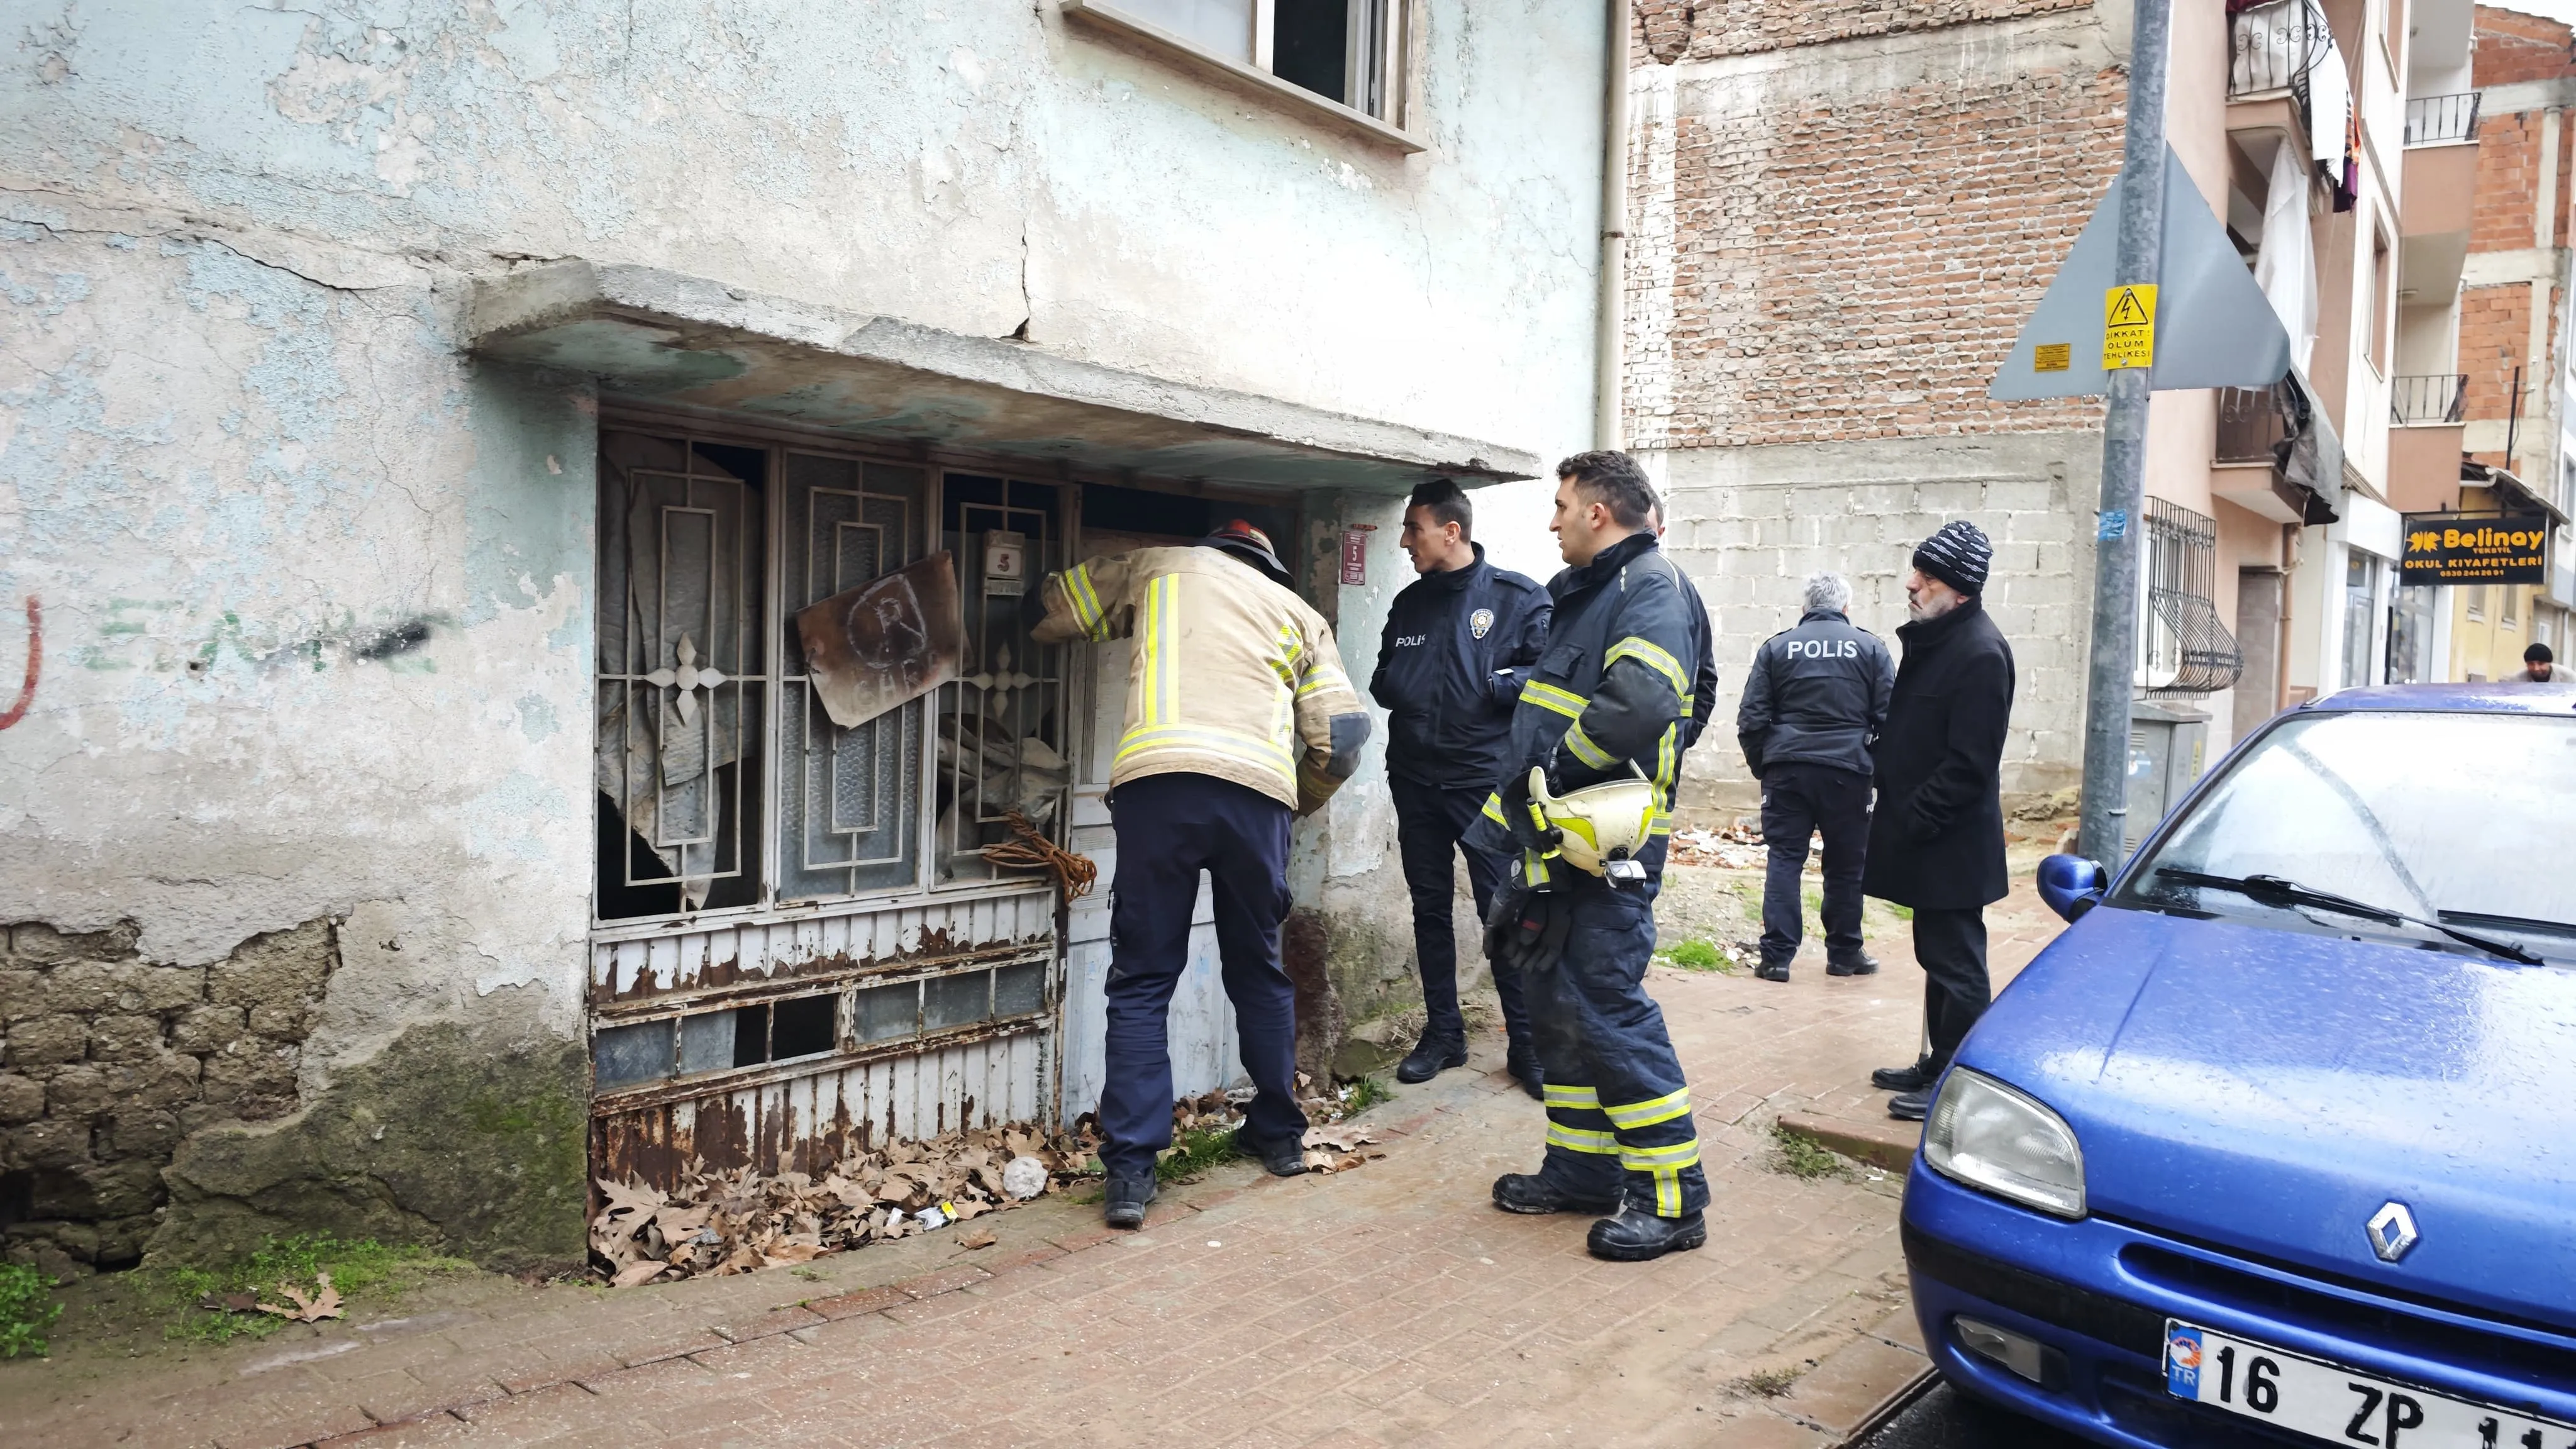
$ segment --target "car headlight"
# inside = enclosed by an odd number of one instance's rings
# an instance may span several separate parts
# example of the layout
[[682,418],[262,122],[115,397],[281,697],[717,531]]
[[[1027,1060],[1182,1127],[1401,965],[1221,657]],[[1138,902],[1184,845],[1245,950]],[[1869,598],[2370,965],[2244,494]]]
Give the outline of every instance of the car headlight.
[[2056,1216],[2080,1220],[2087,1212],[2081,1149],[2073,1132],[2057,1114],[2028,1095],[1973,1071],[1960,1067],[1951,1071],[1929,1116],[1922,1149],[1928,1166],[1957,1181]]

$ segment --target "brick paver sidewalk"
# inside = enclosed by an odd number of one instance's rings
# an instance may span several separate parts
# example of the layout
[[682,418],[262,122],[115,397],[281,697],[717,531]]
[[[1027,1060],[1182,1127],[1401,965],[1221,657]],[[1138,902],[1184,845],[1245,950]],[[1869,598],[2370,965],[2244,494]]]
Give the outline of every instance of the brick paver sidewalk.
[[[1889,968],[1879,977],[1830,981],[1807,959],[1789,985],[1657,968],[1652,981],[1691,1076],[1714,1198],[1708,1247],[1646,1266],[1596,1263],[1582,1251],[1584,1218],[1514,1218],[1488,1206],[1490,1179],[1537,1162],[1541,1111],[1498,1074],[1499,1042],[1480,1042],[1476,1062],[1373,1112],[1386,1156],[1348,1174],[1273,1181],[1240,1163],[1167,1195],[1141,1234],[1106,1234],[1092,1208],[1052,1202],[986,1219],[1001,1243],[968,1253],[944,1233],[819,1261],[813,1283],[779,1271],[601,1294],[555,1288],[440,1316],[326,1328],[141,1381],[88,1384],[21,1414],[0,1403],[0,1437],[15,1445],[292,1445],[346,1435],[384,1444],[1001,1445],[1049,1442],[1283,1445],[1831,1444],[1926,1365],[1914,1338],[1895,1233],[1900,1177],[1867,1169],[1811,1182],[1780,1172],[1768,1126],[1784,1110],[1865,1123],[1885,1099],[1865,1087],[1868,1068],[1909,1058],[1917,1042],[1920,982],[1900,941],[1872,943]],[[1998,967],[2016,969],[2048,934],[2024,885],[1995,918]],[[33,1380],[0,1375],[0,1397]]]

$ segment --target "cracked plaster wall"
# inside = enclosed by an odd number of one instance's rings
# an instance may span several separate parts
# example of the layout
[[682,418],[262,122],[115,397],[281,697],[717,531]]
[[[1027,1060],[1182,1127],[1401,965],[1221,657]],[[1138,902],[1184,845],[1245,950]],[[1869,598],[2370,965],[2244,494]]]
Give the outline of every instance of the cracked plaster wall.
[[[43,679],[23,718],[0,733],[0,918],[86,932],[129,927],[141,961],[206,967],[262,934],[332,920],[341,959],[297,1063],[298,1115],[189,1141],[173,1180],[193,1250],[300,1221],[430,1234],[470,1249],[513,1236],[494,1210],[577,1217],[578,1158],[559,1151],[577,1092],[587,894],[594,399],[586,381],[480,364],[458,350],[467,278],[540,258],[636,262],[962,332],[1008,335],[1092,361],[1560,453],[1584,444],[1588,422],[1597,164],[1598,27],[1535,0],[1427,6],[1419,114],[1433,151],[1411,160],[1355,143],[1068,30],[1050,5],[986,0],[775,7],[654,0],[483,0],[192,7],[86,0],[10,7],[0,63],[0,680],[24,668],[19,600],[42,600]],[[1392,858],[1392,817],[1368,776],[1346,791],[1299,882],[1363,942],[1404,941],[1403,895],[1367,878]],[[498,1209],[439,1185],[465,1162],[402,1145],[403,1118],[442,1109],[545,1139],[550,1174]],[[387,1066],[463,1052],[508,1063],[528,1102],[467,1101],[474,1083],[397,1089]],[[1358,674],[1402,569],[1391,508],[1364,589],[1346,590]]]

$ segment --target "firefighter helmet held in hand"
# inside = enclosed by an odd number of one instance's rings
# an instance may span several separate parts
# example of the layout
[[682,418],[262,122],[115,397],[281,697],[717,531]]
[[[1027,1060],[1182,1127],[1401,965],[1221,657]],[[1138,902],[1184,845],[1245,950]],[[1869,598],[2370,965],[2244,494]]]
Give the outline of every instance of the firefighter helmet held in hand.
[[1641,775],[1574,790],[1561,797],[1548,794],[1543,770],[1533,766],[1529,781],[1530,798],[1561,836],[1558,848],[1563,860],[1592,875],[1603,876],[1610,861],[1627,859],[1642,850],[1649,840],[1656,809],[1655,786]]

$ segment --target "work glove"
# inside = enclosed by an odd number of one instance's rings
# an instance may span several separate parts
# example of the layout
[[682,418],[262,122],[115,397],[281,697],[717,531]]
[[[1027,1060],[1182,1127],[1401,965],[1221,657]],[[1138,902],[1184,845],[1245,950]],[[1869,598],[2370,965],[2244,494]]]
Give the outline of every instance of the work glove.
[[1565,897],[1558,893],[1532,892],[1521,895],[1519,908],[1508,913],[1497,912],[1497,918],[1486,930],[1487,959],[1501,968],[1525,974],[1551,968],[1562,956],[1570,932],[1571,908]]

